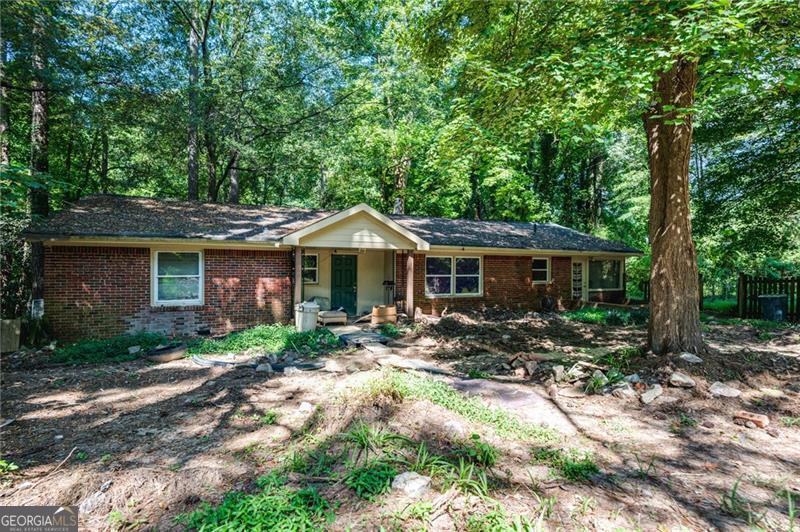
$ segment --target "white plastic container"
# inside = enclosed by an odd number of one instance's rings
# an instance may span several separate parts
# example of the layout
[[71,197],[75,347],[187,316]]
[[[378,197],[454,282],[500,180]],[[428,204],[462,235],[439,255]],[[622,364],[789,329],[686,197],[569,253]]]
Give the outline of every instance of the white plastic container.
[[312,331],[316,329],[318,315],[320,308],[318,304],[313,302],[303,302],[295,306],[295,317],[296,331],[301,332]]

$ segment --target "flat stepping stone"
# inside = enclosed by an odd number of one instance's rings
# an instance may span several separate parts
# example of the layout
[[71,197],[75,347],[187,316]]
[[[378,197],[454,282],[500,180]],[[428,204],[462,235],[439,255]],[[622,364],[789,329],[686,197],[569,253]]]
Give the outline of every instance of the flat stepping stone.
[[338,337],[347,345],[362,346],[373,343],[386,344],[392,339],[380,334],[368,331],[359,331],[350,333],[342,334]]
[[372,342],[363,344],[362,347],[372,353],[378,355],[385,355],[392,354],[392,348],[388,347],[380,343]]

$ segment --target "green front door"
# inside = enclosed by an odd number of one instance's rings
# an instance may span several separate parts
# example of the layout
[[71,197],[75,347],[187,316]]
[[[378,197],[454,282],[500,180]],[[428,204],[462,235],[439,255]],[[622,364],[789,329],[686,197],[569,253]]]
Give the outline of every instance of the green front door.
[[331,308],[336,309],[340,307],[344,308],[349,315],[356,315],[357,285],[357,256],[353,255],[338,255],[334,254],[332,257],[331,290]]

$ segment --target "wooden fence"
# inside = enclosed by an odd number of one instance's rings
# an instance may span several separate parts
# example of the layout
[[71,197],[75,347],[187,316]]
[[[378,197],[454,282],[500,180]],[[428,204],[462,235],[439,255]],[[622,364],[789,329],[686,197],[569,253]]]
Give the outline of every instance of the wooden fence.
[[[643,294],[643,300],[649,304],[650,300],[650,284],[649,280],[639,282],[639,287]],[[703,276],[699,275],[698,283],[699,295],[699,307],[701,311],[703,310],[704,300],[704,289]]]
[[770,294],[784,294],[788,296],[786,320],[795,322],[800,321],[798,305],[800,297],[800,277],[777,279],[750,276],[740,272],[737,288],[737,296],[738,316],[742,318],[761,318],[761,306],[758,296]]

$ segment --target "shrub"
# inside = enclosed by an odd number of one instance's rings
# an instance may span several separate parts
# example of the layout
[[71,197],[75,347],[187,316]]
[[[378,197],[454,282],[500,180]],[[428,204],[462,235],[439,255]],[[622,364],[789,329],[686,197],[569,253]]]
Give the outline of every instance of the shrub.
[[379,326],[379,332],[385,336],[392,338],[396,338],[401,334],[399,328],[395,324],[391,323],[384,323]]
[[[118,362],[136,359],[143,353],[161,344],[165,345],[170,343],[169,339],[164,335],[153,333],[137,333],[139,334],[117,336],[109,339],[102,340],[86,339],[58,349],[51,355],[50,360],[57,363],[78,364],[92,364],[108,362]],[[141,349],[139,353],[130,354],[127,348],[140,345]]]
[[585,307],[574,311],[565,312],[563,315],[566,319],[583,323],[596,324],[624,326],[631,325],[641,325],[647,322],[650,313],[645,309],[632,309],[628,310],[601,308]]
[[499,451],[489,443],[481,441],[479,434],[472,434],[470,440],[456,448],[456,453],[470,461],[485,467],[491,467],[495,465],[499,456]]
[[258,479],[257,483],[261,491],[252,495],[239,492],[233,492],[226,495],[221,504],[215,506],[205,503],[197,510],[177,517],[176,521],[190,529],[224,531],[247,530],[315,530],[323,528],[325,524],[331,522],[334,516],[329,503],[312,488],[295,490],[285,487],[285,478],[272,474]]

